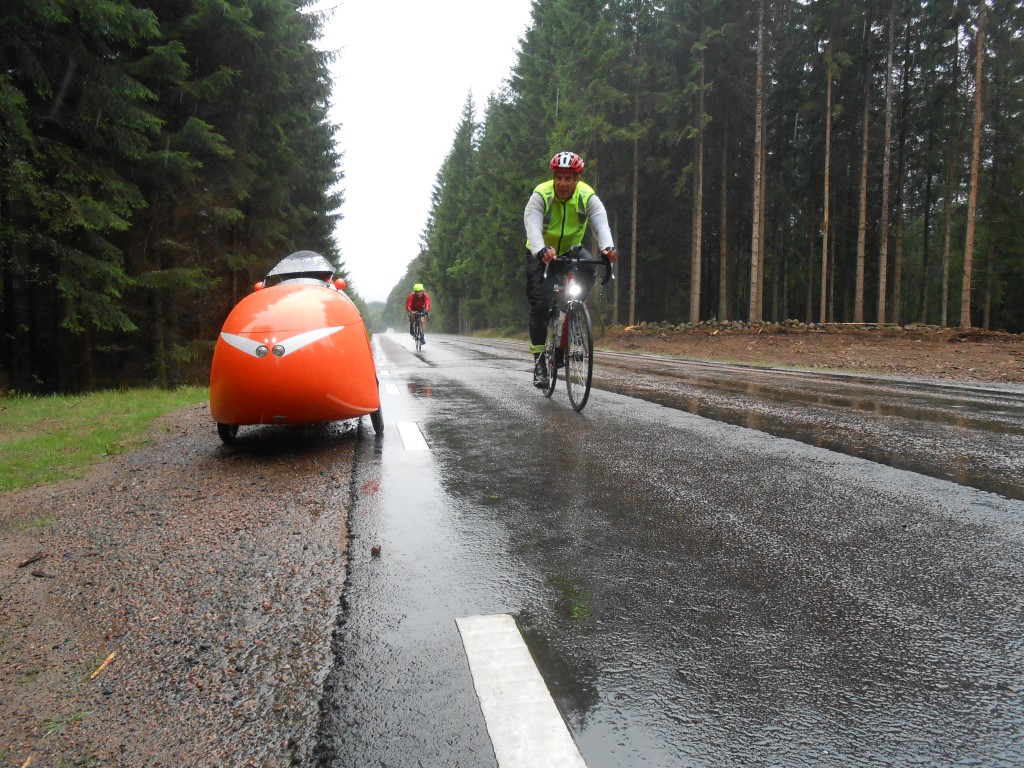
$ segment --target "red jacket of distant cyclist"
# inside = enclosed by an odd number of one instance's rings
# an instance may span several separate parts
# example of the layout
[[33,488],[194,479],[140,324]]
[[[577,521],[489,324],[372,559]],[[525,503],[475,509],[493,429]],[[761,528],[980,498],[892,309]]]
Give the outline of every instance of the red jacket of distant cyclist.
[[430,312],[430,297],[426,292],[420,291],[414,291],[409,294],[406,303],[407,312],[422,311]]

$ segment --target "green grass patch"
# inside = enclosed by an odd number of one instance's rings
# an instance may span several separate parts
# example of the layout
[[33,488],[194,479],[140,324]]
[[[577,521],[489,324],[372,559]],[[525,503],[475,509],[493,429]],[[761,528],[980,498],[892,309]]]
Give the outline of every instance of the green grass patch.
[[43,738],[47,738],[62,733],[68,726],[81,721],[93,713],[90,711],[80,711],[64,716],[46,721],[42,725]]
[[41,529],[45,528],[53,524],[57,520],[47,515],[42,517],[37,517],[26,520],[19,521],[14,524],[15,531],[23,531]]
[[147,431],[154,420],[168,413],[209,399],[206,387],[184,387],[175,390],[143,389],[98,392],[75,396],[10,396],[0,398],[0,453],[4,454],[0,468],[0,492],[82,476],[94,463],[143,445]]

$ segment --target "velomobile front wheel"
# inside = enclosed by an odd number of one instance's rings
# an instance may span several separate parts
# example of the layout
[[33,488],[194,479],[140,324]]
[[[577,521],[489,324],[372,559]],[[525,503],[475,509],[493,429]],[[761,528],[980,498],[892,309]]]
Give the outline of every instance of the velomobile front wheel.
[[370,414],[371,423],[376,435],[382,435],[384,431],[384,424],[382,414],[382,409],[380,408]]
[[218,422],[217,427],[218,435],[224,444],[232,444],[238,432],[238,425],[227,424]]

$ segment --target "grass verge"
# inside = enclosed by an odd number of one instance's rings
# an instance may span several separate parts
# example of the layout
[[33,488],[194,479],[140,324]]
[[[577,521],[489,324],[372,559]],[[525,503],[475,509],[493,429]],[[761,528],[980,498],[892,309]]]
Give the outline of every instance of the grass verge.
[[144,444],[146,432],[154,420],[165,414],[209,399],[206,387],[184,387],[175,390],[143,389],[98,392],[74,396],[12,396],[0,398],[0,452],[4,456],[0,466],[0,492],[82,476],[95,463]]

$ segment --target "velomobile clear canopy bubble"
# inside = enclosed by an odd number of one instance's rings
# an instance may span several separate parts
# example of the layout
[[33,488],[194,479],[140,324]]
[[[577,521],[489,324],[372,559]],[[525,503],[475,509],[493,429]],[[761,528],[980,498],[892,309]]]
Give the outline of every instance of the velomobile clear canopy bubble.
[[274,277],[286,275],[309,273],[327,273],[332,276],[335,268],[325,257],[313,251],[304,250],[293,253],[286,257],[268,272],[267,277]]

